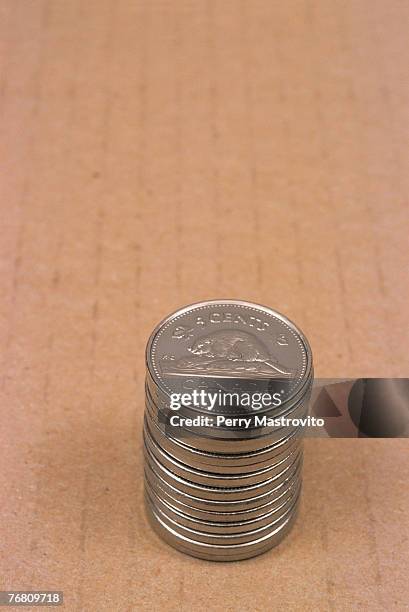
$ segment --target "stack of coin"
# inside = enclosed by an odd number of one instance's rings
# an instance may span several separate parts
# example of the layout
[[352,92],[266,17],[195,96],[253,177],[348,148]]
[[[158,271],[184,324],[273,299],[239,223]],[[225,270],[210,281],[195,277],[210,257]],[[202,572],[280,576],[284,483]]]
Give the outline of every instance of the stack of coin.
[[284,316],[266,307],[235,300],[206,301],[186,307],[169,316],[154,329],[147,346],[146,404],[144,425],[145,493],[148,517],[155,531],[172,546],[190,555],[209,560],[230,561],[245,559],[263,553],[280,542],[294,523],[300,499],[302,464],[302,417],[306,416],[313,375],[311,350],[303,334]]

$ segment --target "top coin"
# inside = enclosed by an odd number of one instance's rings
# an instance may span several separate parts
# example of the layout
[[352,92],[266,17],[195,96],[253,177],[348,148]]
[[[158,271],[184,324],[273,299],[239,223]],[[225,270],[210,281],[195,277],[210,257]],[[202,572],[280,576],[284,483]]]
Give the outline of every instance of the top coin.
[[214,409],[216,402],[212,405],[212,398],[218,394],[217,413],[235,412],[234,397],[225,408],[223,394],[240,395],[240,406],[236,406],[238,412],[243,409],[243,396],[250,396],[251,409],[264,413],[273,406],[264,406],[259,395],[264,394],[270,395],[270,401],[282,407],[296,400],[312,377],[312,361],[311,350],[305,337],[295,325],[281,314],[261,305],[235,300],[212,300],[191,305],[177,311],[166,318],[155,328],[149,339],[146,350],[147,369],[153,382],[164,396],[170,398],[178,393],[186,406],[186,401],[192,401],[188,396],[198,399],[199,403],[187,404],[200,411]]

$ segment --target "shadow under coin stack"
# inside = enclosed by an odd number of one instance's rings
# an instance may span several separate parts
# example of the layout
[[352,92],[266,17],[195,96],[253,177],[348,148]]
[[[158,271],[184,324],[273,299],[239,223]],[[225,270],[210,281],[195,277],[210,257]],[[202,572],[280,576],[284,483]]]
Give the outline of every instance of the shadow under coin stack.
[[[272,310],[255,304],[233,300],[219,300],[191,305],[169,316],[153,331],[147,346],[146,404],[144,426],[145,484],[146,507],[150,523],[158,534],[172,546],[192,556],[215,561],[236,561],[261,554],[280,542],[294,523],[300,499],[302,468],[302,429],[295,420],[306,416],[313,375],[311,351],[303,334],[287,318]],[[269,398],[275,405],[259,405],[262,394],[268,403]]]

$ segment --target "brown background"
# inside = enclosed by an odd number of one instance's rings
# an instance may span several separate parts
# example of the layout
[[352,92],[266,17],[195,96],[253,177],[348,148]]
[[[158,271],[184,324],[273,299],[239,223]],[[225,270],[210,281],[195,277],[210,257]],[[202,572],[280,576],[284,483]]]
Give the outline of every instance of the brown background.
[[406,440],[309,440],[306,449],[305,484],[302,511],[295,529],[281,546],[260,558],[240,563],[218,565],[192,559],[173,551],[152,533],[142,511],[141,427],[143,412],[144,344],[154,324],[174,308],[205,298],[232,297],[253,300],[276,308],[297,322],[311,341],[318,376],[408,376],[408,128],[409,124],[408,47],[409,3],[403,0],[291,1],[5,0],[1,1],[1,154],[2,158],[0,331],[2,349],[0,457],[2,588],[62,589],[68,610],[404,610],[408,603],[408,445]]

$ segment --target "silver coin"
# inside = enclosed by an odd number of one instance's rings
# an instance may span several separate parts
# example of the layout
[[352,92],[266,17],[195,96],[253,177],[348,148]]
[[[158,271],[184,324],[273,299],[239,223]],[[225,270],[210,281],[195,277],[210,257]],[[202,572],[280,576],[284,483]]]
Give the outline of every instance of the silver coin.
[[[165,395],[186,393],[191,379],[193,389],[209,389],[221,381],[221,389],[235,390],[245,388],[268,391],[272,386],[282,393],[282,405],[294,398],[302,391],[306,382],[310,380],[312,369],[312,360],[310,347],[302,332],[284,316],[268,308],[246,302],[231,300],[203,302],[186,307],[169,316],[156,327],[147,344],[146,361],[149,374],[156,385]],[[276,380],[279,385],[271,385]],[[229,405],[228,413],[233,409]]]
[[149,424],[148,420],[145,417],[145,427],[156,443],[174,457],[189,465],[195,466],[199,469],[207,470],[212,472],[231,473],[242,473],[248,471],[253,471],[267,467],[281,455],[288,453],[302,446],[302,438],[295,435],[279,440],[275,445],[267,447],[255,452],[235,454],[220,454],[204,452],[184,444],[184,442],[168,437],[153,423]]
[[151,483],[147,477],[145,480],[145,487],[153,497],[157,497],[164,501],[173,508],[182,513],[203,521],[226,523],[236,522],[236,523],[248,521],[261,517],[275,510],[294,496],[300,489],[302,484],[300,476],[300,471],[297,472],[291,480],[283,483],[276,488],[272,495],[255,507],[247,508],[241,510],[232,508],[233,504],[229,503],[230,510],[226,510],[220,509],[220,503],[216,510],[199,508],[188,504],[190,500],[186,498],[182,501],[176,498],[169,489],[166,491],[162,484],[157,481]]
[[200,531],[225,534],[232,533],[239,533],[245,531],[251,531],[260,527],[268,526],[274,517],[279,516],[287,510],[291,508],[300,491],[299,485],[293,492],[292,495],[288,496],[271,510],[253,518],[226,522],[216,520],[216,517],[212,517],[212,520],[192,516],[183,512],[175,506],[171,505],[164,497],[160,497],[150,489],[146,487],[146,493],[151,503],[159,508],[171,518],[185,526]]
[[272,484],[270,488],[263,492],[257,492],[252,496],[247,496],[243,498],[233,499],[220,495],[213,499],[209,496],[205,497],[201,496],[202,491],[197,491],[193,494],[179,488],[179,484],[175,479],[169,478],[165,479],[162,474],[158,473],[152,469],[150,464],[145,461],[145,477],[154,490],[164,490],[171,496],[177,500],[189,506],[206,511],[213,510],[219,512],[243,511],[257,508],[277,498],[277,496],[289,487],[293,480],[300,477],[302,458],[294,466]]
[[263,553],[275,546],[279,544],[288,533],[292,527],[297,517],[297,507],[285,522],[272,532],[256,541],[228,546],[216,545],[198,542],[189,538],[182,536],[167,526],[157,515],[151,506],[147,506],[147,515],[153,528],[159,536],[173,547],[187,554],[203,559],[214,561],[232,561],[243,560]]
[[207,486],[187,480],[172,472],[159,462],[149,450],[145,446],[144,451],[149,466],[155,474],[163,479],[167,483],[172,485],[180,491],[204,499],[217,501],[221,499],[228,500],[243,500],[267,493],[279,482],[288,475],[301,459],[301,454],[298,453],[287,462],[284,466],[280,466],[280,471],[261,482],[238,487]]
[[270,464],[261,470],[233,475],[219,474],[196,469],[194,467],[182,463],[173,458],[156,444],[147,432],[144,435],[144,440],[148,450],[155,458],[161,464],[174,474],[188,481],[207,486],[226,487],[240,487],[252,484],[260,483],[280,473],[299,453],[298,449],[292,453],[288,453],[283,457],[279,457],[279,460]]
[[[303,446],[300,419],[306,416],[313,377],[312,356],[307,340],[296,326],[282,315],[264,306],[233,300],[221,300],[193,304],[172,314],[156,327],[148,342],[146,352],[145,417],[144,422],[145,494],[147,515],[153,528],[167,542],[182,552],[204,559],[226,561],[245,559],[262,553],[280,542],[293,525],[298,510],[302,483]],[[266,397],[274,398],[274,404],[259,404]]]
[[[181,464],[181,469],[185,467],[194,471],[216,476],[221,475],[222,477],[231,478],[233,482],[236,477],[245,478],[249,478],[260,475],[264,472],[266,473],[282,462],[288,457],[303,449],[302,441],[296,440],[292,441],[284,447],[272,452],[265,458],[264,453],[261,460],[249,465],[235,466],[232,470],[229,464],[219,457],[212,457],[211,461],[215,463],[218,458],[219,460],[216,465],[201,463],[201,459],[197,460],[195,454],[188,452],[183,453],[175,452],[173,447],[168,444],[162,444],[162,440],[158,438],[157,434],[153,435],[147,423],[144,427],[144,436],[150,439],[160,453],[164,453],[164,458]],[[260,457],[252,457],[253,462]],[[236,459],[241,459],[238,455]],[[232,459],[228,457],[229,462]]]
[[253,542],[261,537],[266,536],[286,521],[294,510],[298,502],[298,498],[293,501],[292,505],[284,511],[277,517],[272,518],[268,524],[248,531],[244,531],[237,533],[230,533],[224,532],[220,533],[216,533],[205,531],[201,531],[184,526],[178,518],[174,519],[170,517],[168,513],[163,511],[161,507],[154,505],[148,498],[146,501],[166,525],[177,532],[178,534],[198,542],[225,546]]

